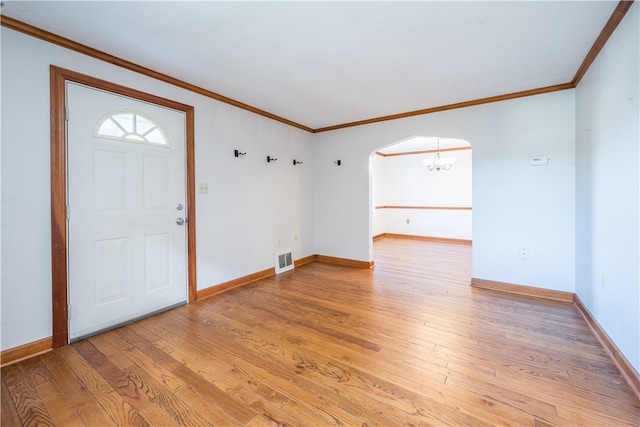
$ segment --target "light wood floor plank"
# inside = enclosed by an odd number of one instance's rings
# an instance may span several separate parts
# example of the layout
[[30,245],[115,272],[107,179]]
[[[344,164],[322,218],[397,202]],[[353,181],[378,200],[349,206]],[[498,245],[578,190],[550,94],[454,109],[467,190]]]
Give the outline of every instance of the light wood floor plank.
[[82,420],[84,425],[114,426],[115,424],[112,418],[106,413],[92,394],[88,391],[86,386],[77,378],[73,370],[63,359],[59,351],[55,351],[41,355],[40,357],[63,394],[78,413]]
[[72,425],[82,425],[84,422],[75,409],[67,399],[62,391],[52,382],[45,382],[36,386],[35,388],[53,420],[55,425],[63,425],[67,426]]
[[2,370],[2,378],[0,382],[1,389],[0,408],[0,414],[2,414],[2,424],[10,426],[17,426],[21,424],[19,416],[10,393],[5,382],[5,377],[6,375],[4,370]]
[[18,365],[11,365],[3,368],[5,375],[4,379],[22,426],[54,426],[55,422],[33,385],[29,383],[28,376],[22,366]]
[[2,425],[130,425],[315,426],[445,426],[630,426],[640,427],[640,402],[573,304],[471,288],[471,245],[386,238],[374,242],[375,269],[361,269],[315,262],[104,333],[2,369]]
[[222,390],[215,385],[207,381],[198,373],[191,370],[172,357],[155,346],[140,335],[135,332],[136,327],[126,326],[117,331],[118,334],[135,346],[139,348],[159,363],[167,366],[170,371],[184,381],[196,392],[202,395],[229,415],[242,423],[248,422],[255,416],[255,412],[238,404],[223,390]]
[[86,387],[100,405],[105,413],[118,425],[145,426],[149,425],[139,413],[115,390],[111,386],[106,378],[102,377],[98,371],[85,359],[79,354],[73,346],[66,346],[57,350],[82,385],[82,387]]

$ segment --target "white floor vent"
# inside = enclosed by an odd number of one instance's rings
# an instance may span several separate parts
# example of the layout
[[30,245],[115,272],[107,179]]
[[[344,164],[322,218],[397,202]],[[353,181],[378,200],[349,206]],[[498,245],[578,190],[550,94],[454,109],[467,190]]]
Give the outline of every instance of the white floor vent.
[[282,251],[275,254],[275,273],[277,274],[294,269],[294,265],[292,251],[287,249]]

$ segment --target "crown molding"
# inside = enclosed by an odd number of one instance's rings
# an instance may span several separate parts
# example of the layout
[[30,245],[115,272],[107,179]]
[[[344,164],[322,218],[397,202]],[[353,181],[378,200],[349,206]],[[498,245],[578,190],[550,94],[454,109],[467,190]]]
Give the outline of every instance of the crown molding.
[[462,108],[490,103],[513,99],[574,88],[571,82],[557,85],[500,95],[457,103],[440,106],[391,115],[374,118],[315,129],[314,133],[324,132],[375,123],[434,113],[449,110]]
[[619,3],[601,32],[576,73],[571,83],[576,88],[580,81],[596,58],[599,53],[622,20],[635,0],[622,0]]
[[441,152],[448,152],[457,151],[472,150],[472,146],[466,146],[462,147],[455,147],[442,149],[414,151],[391,153],[386,154],[377,150],[374,154],[384,157],[389,157],[410,155],[414,155],[429,154]]
[[68,49],[82,54],[141,74],[190,91],[204,96],[251,112],[308,132],[313,132],[313,129],[303,125],[227,97],[181,80],[109,54],[76,42],[30,25],[6,16],[1,16],[1,23],[2,26]]
[[340,124],[314,129],[235,100],[167,75],[119,58],[114,56],[30,25],[3,15],[0,22],[3,26],[86,55],[165,82],[210,98],[254,113],[311,133],[318,133],[416,116],[496,102],[575,88],[576,87],[634,2],[634,0],[621,0],[583,61],[571,82],[462,102],[401,113]]

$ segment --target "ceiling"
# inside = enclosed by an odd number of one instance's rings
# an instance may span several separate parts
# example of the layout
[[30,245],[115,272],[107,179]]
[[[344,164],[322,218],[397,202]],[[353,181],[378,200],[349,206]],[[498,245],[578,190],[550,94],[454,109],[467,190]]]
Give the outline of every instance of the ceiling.
[[396,141],[391,145],[378,150],[376,152],[385,155],[404,153],[411,153],[422,152],[428,150],[442,149],[463,148],[470,147],[470,145],[467,141],[460,139],[436,137],[418,136],[417,135],[401,141]]
[[2,14],[117,57],[154,70],[312,129],[321,128],[571,82],[585,57],[618,4],[614,1],[271,1],[3,1]]

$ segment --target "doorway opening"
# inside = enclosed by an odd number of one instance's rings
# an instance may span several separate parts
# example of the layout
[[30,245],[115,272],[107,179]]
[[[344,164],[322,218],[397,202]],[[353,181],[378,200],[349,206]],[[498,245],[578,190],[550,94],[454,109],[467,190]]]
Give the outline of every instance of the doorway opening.
[[[388,237],[397,237],[419,240],[468,244],[472,244],[472,151],[470,143],[465,140],[445,137],[416,135],[402,140],[393,142],[374,151],[370,157],[370,233],[372,240]],[[433,167],[435,161],[447,166]]]

